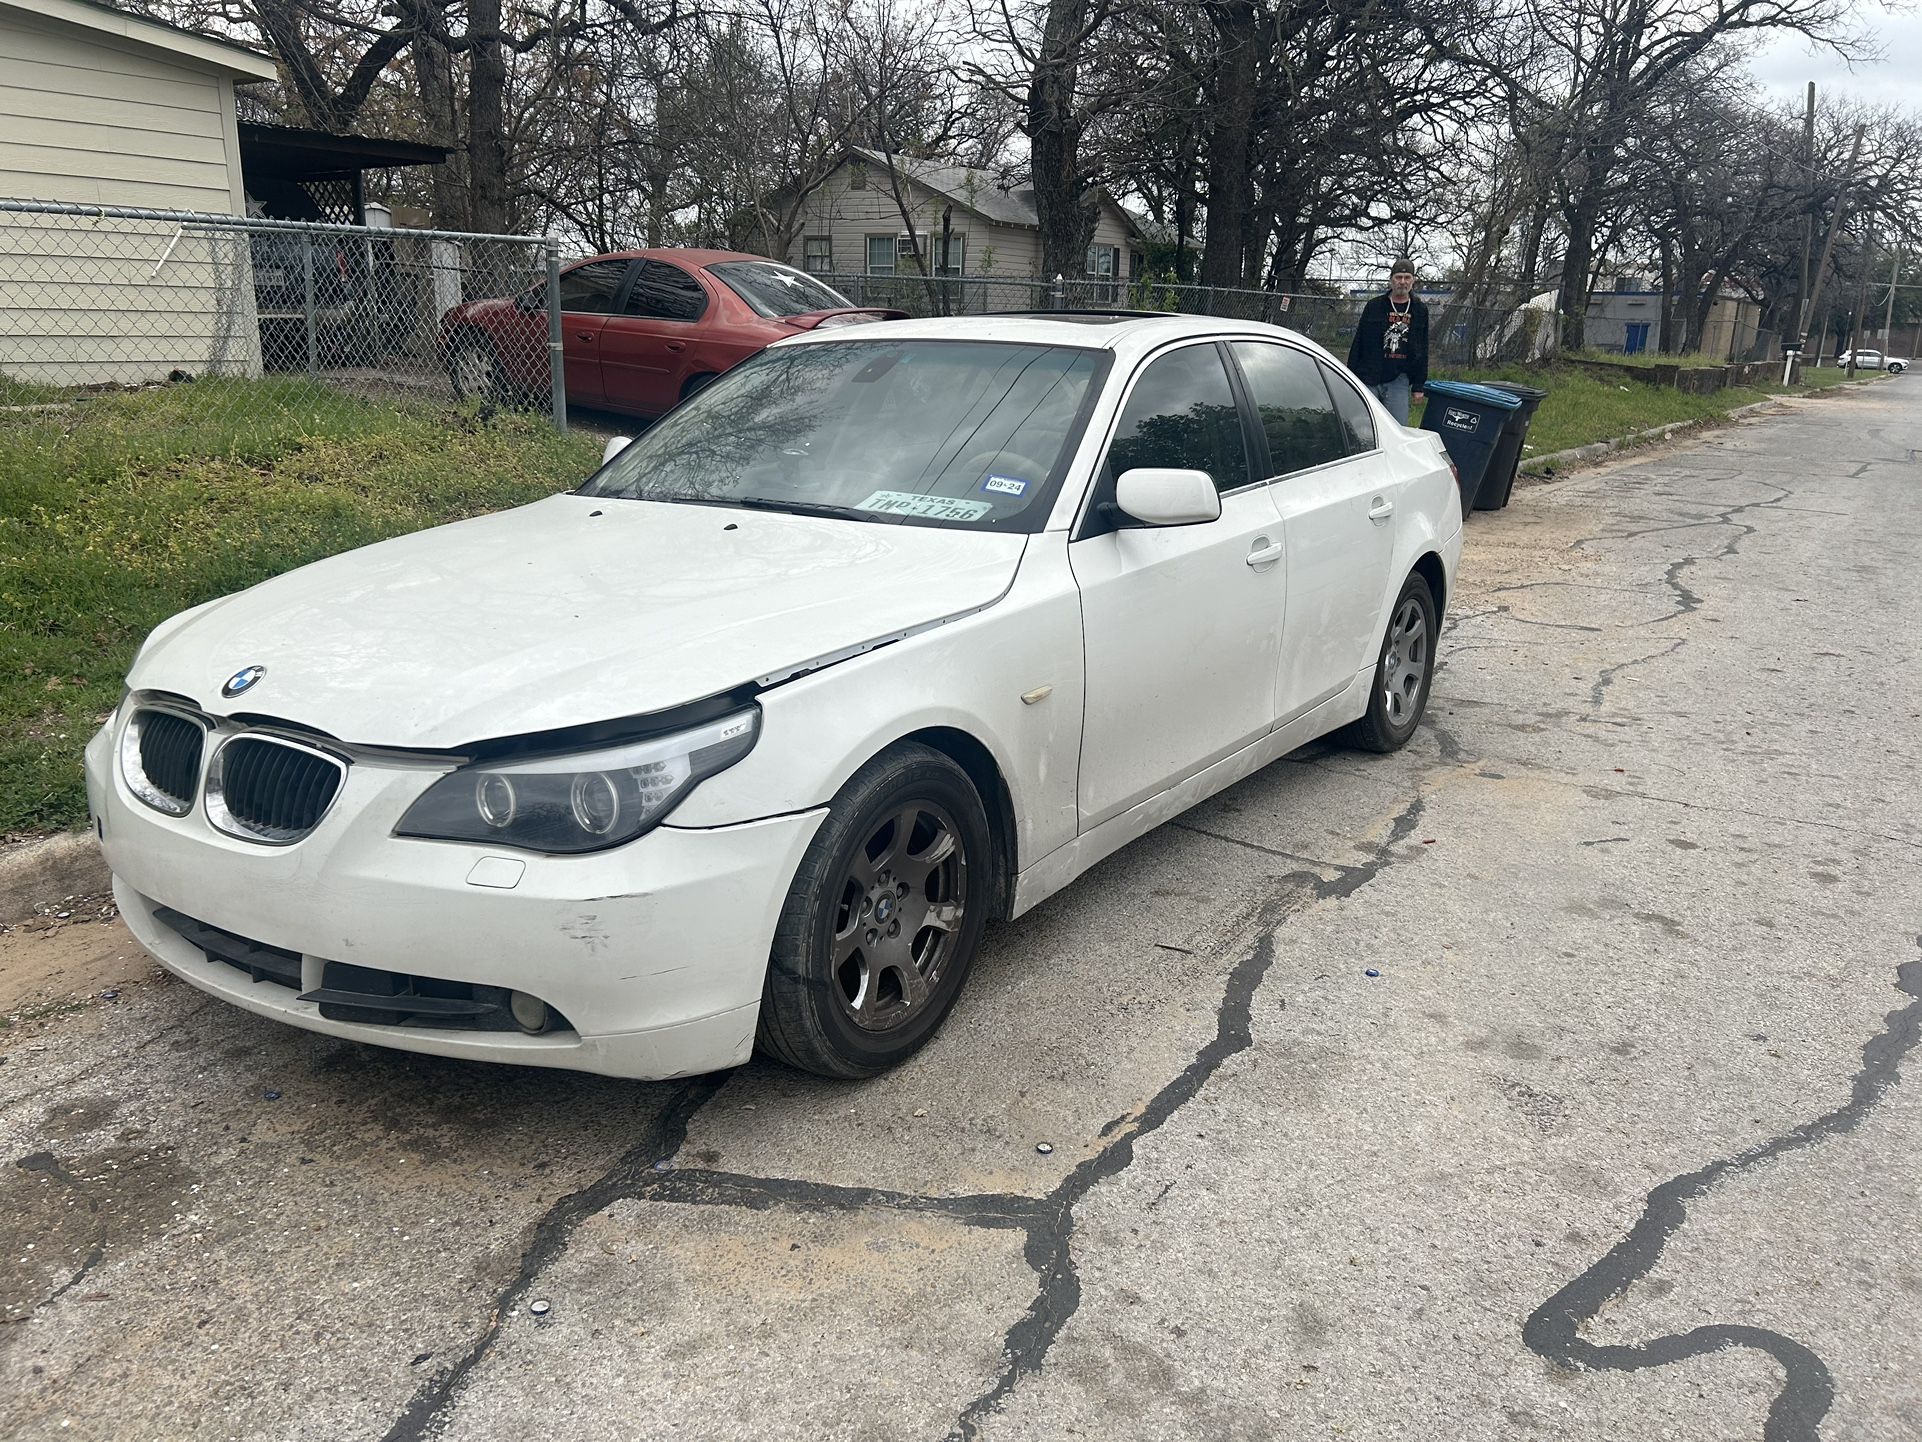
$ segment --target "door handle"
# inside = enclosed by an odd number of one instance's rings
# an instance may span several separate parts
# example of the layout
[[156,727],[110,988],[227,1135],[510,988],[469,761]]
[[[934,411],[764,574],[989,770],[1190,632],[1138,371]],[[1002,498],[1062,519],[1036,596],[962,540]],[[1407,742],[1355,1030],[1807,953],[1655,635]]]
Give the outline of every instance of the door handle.
[[594,332],[576,332],[576,338],[583,342],[592,342],[594,338]]
[[1258,569],[1274,564],[1282,558],[1285,548],[1279,544],[1271,543],[1265,536],[1257,538],[1255,546],[1245,558],[1247,566]]
[[685,350],[685,343],[674,341],[670,341],[665,344],[668,351],[677,353]]
[[1393,502],[1381,497],[1375,497],[1368,514],[1370,520],[1379,523],[1385,521],[1393,515],[1395,507]]

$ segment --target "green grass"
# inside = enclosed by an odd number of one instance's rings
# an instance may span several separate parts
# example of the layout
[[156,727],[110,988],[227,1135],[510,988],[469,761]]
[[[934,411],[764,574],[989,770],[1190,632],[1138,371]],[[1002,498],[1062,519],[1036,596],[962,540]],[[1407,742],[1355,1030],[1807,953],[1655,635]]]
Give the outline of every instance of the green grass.
[[0,837],[84,823],[80,750],[100,719],[117,702],[125,669],[147,630],[174,613],[327,555],[439,523],[520,504],[572,486],[599,463],[593,438],[556,435],[542,418],[509,415],[484,424],[473,414],[430,405],[381,405],[298,381],[202,381],[187,385],[81,398],[64,410],[0,416],[0,799]]
[[[1793,388],[1730,388],[1704,395],[1629,381],[1613,381],[1578,369],[1515,364],[1468,374],[1450,373],[1446,380],[1502,380],[1535,386],[1548,392],[1531,422],[1523,460],[1667,425],[1715,418],[1770,397],[1835,385],[1847,378],[1838,373],[1804,372],[1804,384]],[[1419,424],[1421,411],[1417,408],[1410,423]]]
[[0,406],[13,406],[37,404],[57,401],[62,398],[62,392],[54,388],[16,380],[0,374]]
[[1643,351],[1633,354],[1586,350],[1569,353],[1568,359],[1616,365],[1647,368],[1665,365],[1679,365],[1686,368],[1718,368],[1728,363],[1725,358],[1702,353],[1684,354],[1664,354]]

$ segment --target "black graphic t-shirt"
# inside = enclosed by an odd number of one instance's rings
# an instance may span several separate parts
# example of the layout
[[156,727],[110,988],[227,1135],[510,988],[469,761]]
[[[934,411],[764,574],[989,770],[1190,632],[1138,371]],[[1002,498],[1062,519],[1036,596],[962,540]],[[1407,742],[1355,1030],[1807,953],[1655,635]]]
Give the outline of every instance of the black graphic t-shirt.
[[1390,298],[1388,309],[1388,314],[1383,336],[1383,358],[1390,363],[1405,362],[1408,355],[1408,344],[1412,318],[1410,303],[1404,302],[1399,306]]

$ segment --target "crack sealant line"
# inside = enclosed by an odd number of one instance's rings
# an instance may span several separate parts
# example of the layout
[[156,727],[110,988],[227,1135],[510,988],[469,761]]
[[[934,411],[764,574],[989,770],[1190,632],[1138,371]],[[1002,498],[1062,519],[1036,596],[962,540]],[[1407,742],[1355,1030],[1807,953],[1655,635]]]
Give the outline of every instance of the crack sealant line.
[[1040,1281],[1036,1299],[1004,1335],[1001,1377],[961,1411],[951,1438],[973,1439],[982,1418],[998,1409],[1022,1377],[1039,1370],[1051,1346],[1080,1304],[1080,1284],[1071,1251],[1074,1207],[1099,1183],[1131,1165],[1136,1141],[1156,1131],[1198,1093],[1228,1059],[1252,1046],[1252,1000],[1274,961],[1276,932],[1304,903],[1349,897],[1376,877],[1417,824],[1426,799],[1418,792],[1394,819],[1372,862],[1357,867],[1311,862],[1339,874],[1331,881],[1309,870],[1277,878],[1302,883],[1301,895],[1268,903],[1255,915],[1256,942],[1230,972],[1213,1036],[1186,1067],[1122,1125],[1102,1128],[1112,1139],[1077,1166],[1046,1197],[994,1194],[935,1197],[806,1181],[694,1170],[655,1171],[656,1164],[679,1150],[694,1114],[722,1088],[730,1074],[700,1078],[683,1088],[644,1139],[595,1181],[557,1201],[537,1223],[515,1276],[499,1295],[486,1328],[460,1359],[423,1386],[385,1436],[385,1442],[419,1442],[438,1435],[468,1376],[484,1361],[501,1332],[503,1318],[567,1244],[580,1225],[616,1200],[635,1199],[748,1208],[851,1212],[874,1207],[937,1214],[969,1225],[1025,1231],[1024,1257]]
[[[1004,1366],[994,1385],[973,1399],[958,1416],[947,1442],[974,1442],[983,1419],[999,1410],[1024,1376],[1039,1372],[1055,1340],[1080,1307],[1081,1289],[1072,1249],[1075,1206],[1099,1183],[1124,1171],[1134,1160],[1136,1142],[1152,1134],[1197,1095],[1231,1057],[1252,1047],[1252,1003],[1274,960],[1277,932],[1301,906],[1284,900],[1264,908],[1256,923],[1260,930],[1254,945],[1232,970],[1217,1015],[1217,1031],[1186,1067],[1142,1108],[1138,1116],[1097,1153],[1079,1164],[1046,1200],[1042,1223],[1030,1230],[1025,1255],[1041,1281],[1035,1301],[1004,1335]],[[1393,860],[1394,849],[1414,832],[1427,799],[1419,791],[1394,819],[1372,862],[1349,869],[1332,881],[1308,872],[1288,878],[1304,882],[1313,901],[1347,898],[1369,883]]]
[[513,1279],[498,1295],[485,1329],[456,1363],[427,1382],[385,1434],[385,1442],[410,1442],[439,1435],[447,1408],[456,1400],[469,1374],[486,1358],[501,1333],[503,1317],[532,1285],[543,1269],[561,1253],[579,1226],[617,1199],[629,1194],[656,1163],[672,1156],[681,1147],[694,1114],[721,1090],[733,1073],[727,1072],[697,1077],[679,1089],[671,1103],[652,1120],[646,1137],[623,1154],[600,1178],[556,1201],[538,1221]]
[[1786,1133],[1661,1184],[1647,1195],[1642,1214],[1621,1242],[1541,1305],[1524,1323],[1521,1337],[1533,1353],[1566,1366],[1623,1372],[1646,1370],[1735,1347],[1754,1348],[1772,1357],[1782,1368],[1784,1378],[1765,1419],[1763,1442],[1816,1442],[1835,1393],[1834,1377],[1819,1355],[1806,1345],[1770,1328],[1715,1322],[1633,1344],[1597,1344],[1582,1337],[1581,1328],[1647,1276],[1660,1261],[1667,1242],[1687,1221],[1689,1203],[1710,1193],[1726,1178],[1761,1166],[1781,1156],[1854,1131],[1901,1077],[1901,1066],[1922,1039],[1922,960],[1899,965],[1894,986],[1912,1000],[1886,1015],[1883,1029],[1865,1042],[1847,1103]]

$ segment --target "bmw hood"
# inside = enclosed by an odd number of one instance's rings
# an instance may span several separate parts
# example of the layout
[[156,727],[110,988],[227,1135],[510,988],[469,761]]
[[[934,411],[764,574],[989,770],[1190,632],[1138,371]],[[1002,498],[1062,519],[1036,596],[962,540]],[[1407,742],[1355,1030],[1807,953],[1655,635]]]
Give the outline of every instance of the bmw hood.
[[524,507],[403,537],[321,561],[178,616],[156,629],[136,661],[129,685],[187,696],[210,713],[264,716],[316,729],[344,742],[399,748],[455,749],[489,739],[656,712],[798,669],[911,629],[982,608],[1006,594],[1024,550],[1024,535],[850,521],[767,512],[562,495]]

